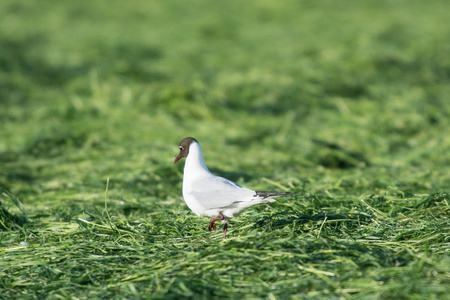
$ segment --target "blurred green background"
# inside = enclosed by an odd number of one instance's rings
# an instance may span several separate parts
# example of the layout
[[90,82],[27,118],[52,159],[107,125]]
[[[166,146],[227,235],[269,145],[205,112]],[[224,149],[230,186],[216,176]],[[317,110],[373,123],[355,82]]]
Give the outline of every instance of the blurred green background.
[[[309,176],[305,169],[318,167],[342,168],[373,165],[396,172],[404,168],[416,168],[410,176],[429,176],[435,179],[414,189],[443,188],[449,183],[440,180],[440,166],[448,164],[450,139],[447,133],[449,116],[449,29],[445,1],[431,1],[425,5],[419,1],[350,1],[345,3],[297,1],[278,2],[274,1],[235,2],[211,1],[130,2],[104,1],[70,3],[54,1],[2,1],[0,81],[2,127],[0,145],[3,167],[2,178],[10,182],[48,183],[56,180],[55,187],[70,183],[83,185],[93,181],[126,173],[129,164],[134,171],[151,171],[157,166],[169,168],[179,140],[188,135],[196,137],[206,148],[207,160],[212,167],[230,166],[230,170],[239,169],[270,174],[277,169],[288,169],[296,177]],[[40,162],[39,168],[29,166]]]
[[[184,227],[198,226],[197,233],[205,231],[203,220],[189,212],[181,198],[182,164],[173,165],[180,139],[193,135],[202,145],[206,162],[212,171],[253,189],[276,190],[285,187],[298,195],[291,202],[316,211],[338,211],[360,206],[359,198],[374,195],[399,195],[413,197],[448,192],[450,153],[450,50],[449,1],[271,1],[24,1],[0,1],[0,182],[5,192],[7,188],[22,201],[37,232],[53,222],[73,222],[84,213],[103,207],[106,181],[110,180],[108,188],[109,206],[119,218],[150,218],[172,211],[169,223],[188,217]],[[2,235],[2,246],[18,245],[27,233]],[[307,207],[313,197],[343,201]],[[13,212],[17,209],[4,193],[2,202],[5,210]],[[398,198],[384,208],[389,211],[406,207]],[[180,295],[173,291],[157,295]],[[249,222],[258,216],[249,212]],[[230,295],[243,296],[245,290]],[[263,214],[265,208],[252,210]],[[445,195],[439,202],[445,207]],[[335,297],[348,297],[336,292]],[[237,236],[249,233],[242,230]]]

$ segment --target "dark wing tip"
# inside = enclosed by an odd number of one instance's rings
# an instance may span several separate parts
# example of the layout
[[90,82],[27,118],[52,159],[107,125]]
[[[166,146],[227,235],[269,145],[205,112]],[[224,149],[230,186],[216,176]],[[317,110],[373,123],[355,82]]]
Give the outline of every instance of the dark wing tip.
[[255,191],[255,196],[257,196],[265,198],[280,196],[284,196],[294,194],[291,192],[279,192],[261,191]]

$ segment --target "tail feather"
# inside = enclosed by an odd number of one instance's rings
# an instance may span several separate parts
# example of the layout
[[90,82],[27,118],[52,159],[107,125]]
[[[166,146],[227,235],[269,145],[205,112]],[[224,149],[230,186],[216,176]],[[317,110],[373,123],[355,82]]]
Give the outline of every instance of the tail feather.
[[289,195],[294,193],[290,192],[279,192],[261,191],[255,191],[255,196],[263,197],[265,200],[265,198],[269,198],[279,196],[284,196]]

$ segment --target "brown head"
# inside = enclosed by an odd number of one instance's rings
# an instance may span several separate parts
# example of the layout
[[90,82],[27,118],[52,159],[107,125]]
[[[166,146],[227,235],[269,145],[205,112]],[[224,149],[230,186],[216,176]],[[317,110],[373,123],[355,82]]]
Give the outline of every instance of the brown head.
[[187,156],[189,152],[189,148],[192,142],[196,142],[198,143],[195,138],[191,137],[186,137],[180,142],[179,146],[180,152],[178,156],[175,159],[174,163],[175,163],[180,159],[183,157],[187,157]]

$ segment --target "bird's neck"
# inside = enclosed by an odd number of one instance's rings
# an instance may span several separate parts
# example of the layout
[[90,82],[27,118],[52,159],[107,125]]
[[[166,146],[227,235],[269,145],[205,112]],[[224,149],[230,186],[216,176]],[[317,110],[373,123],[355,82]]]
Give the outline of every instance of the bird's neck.
[[194,178],[202,176],[211,174],[206,165],[201,147],[198,143],[192,143],[189,149],[189,153],[187,156],[184,169],[184,178]]

